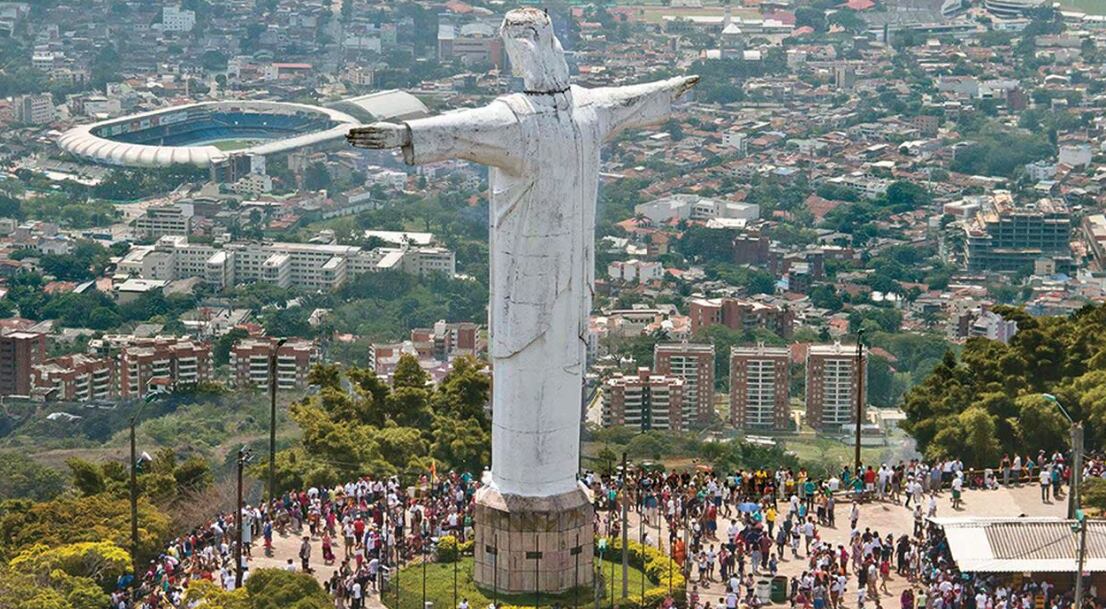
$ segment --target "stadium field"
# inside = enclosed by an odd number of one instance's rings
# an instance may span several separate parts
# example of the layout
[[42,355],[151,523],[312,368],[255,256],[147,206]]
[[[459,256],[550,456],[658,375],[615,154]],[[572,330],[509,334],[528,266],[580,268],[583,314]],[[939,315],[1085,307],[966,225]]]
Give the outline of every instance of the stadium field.
[[1080,11],[1088,14],[1099,15],[1106,15],[1106,0],[1060,0],[1059,2],[1062,8]]
[[220,150],[225,151],[230,151],[248,148],[257,144],[259,140],[237,139],[233,139],[229,140],[222,140],[211,142],[210,145],[214,146]]

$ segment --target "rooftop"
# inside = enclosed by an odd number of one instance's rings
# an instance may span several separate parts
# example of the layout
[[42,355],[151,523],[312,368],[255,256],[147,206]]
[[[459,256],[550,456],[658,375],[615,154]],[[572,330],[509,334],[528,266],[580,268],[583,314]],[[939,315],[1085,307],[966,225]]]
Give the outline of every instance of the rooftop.
[[[1057,518],[1002,518],[968,517],[964,518],[935,518],[930,520],[942,528],[947,538],[952,555],[959,569],[964,572],[1011,573],[1054,572],[1072,573],[1076,569],[1079,534],[1071,530],[1076,521]],[[1086,557],[1084,571],[1089,572],[1106,572],[1106,521],[1087,521]]]

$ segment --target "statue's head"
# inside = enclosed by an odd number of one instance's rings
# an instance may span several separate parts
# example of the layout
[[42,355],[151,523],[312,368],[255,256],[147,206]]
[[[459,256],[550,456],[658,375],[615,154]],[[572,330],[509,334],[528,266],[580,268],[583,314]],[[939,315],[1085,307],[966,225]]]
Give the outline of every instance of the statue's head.
[[554,33],[550,18],[544,11],[530,7],[508,11],[501,26],[501,33],[514,75],[523,77],[525,90],[533,92],[552,92],[563,91],[569,87],[568,69],[562,46]]

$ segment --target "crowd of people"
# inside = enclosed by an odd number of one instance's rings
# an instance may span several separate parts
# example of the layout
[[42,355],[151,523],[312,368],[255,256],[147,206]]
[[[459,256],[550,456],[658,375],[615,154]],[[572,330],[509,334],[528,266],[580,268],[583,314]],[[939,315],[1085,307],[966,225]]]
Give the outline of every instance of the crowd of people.
[[[1043,453],[1035,460],[1005,457],[996,470],[971,471],[955,460],[927,464],[920,461],[842,470],[835,476],[819,478],[802,469],[750,469],[723,476],[709,470],[677,472],[647,471],[587,473],[581,478],[596,497],[596,536],[619,537],[624,526],[623,509],[633,514],[634,538],[668,552],[683,569],[688,582],[688,609],[754,609],[766,603],[762,581],[790,573],[780,582],[786,603],[806,609],[882,607],[889,597],[892,577],[905,579],[909,585],[899,595],[900,609],[1030,609],[1027,601],[1044,594],[1047,609],[1071,609],[1070,595],[1059,594],[1048,584],[1007,585],[1000,580],[959,574],[938,528],[926,524],[944,502],[947,489],[953,510],[962,505],[962,489],[1031,483],[1037,475],[1043,488],[1047,471],[1050,497],[1058,497],[1053,477],[1065,482],[1071,474],[1060,453],[1045,459]],[[242,581],[248,579],[252,558],[259,552],[272,555],[274,536],[299,538],[297,556],[283,564],[286,570],[314,573],[320,561],[334,570],[323,584],[338,608],[361,609],[369,596],[380,593],[387,572],[412,560],[433,560],[433,541],[450,534],[462,543],[473,535],[474,495],[480,483],[468,474],[451,473],[441,476],[425,476],[408,489],[396,479],[363,478],[342,485],[291,492],[235,514],[223,513],[170,543],[133,581],[123,580],[112,598],[116,609],[158,609],[181,606],[189,583],[203,578],[228,590],[239,586],[234,543],[242,527]],[[862,505],[868,501],[900,506],[912,513],[912,531],[879,531],[864,522]],[[845,527],[847,543],[830,543],[825,531]],[[1104,475],[1102,460],[1088,461],[1085,475]]]

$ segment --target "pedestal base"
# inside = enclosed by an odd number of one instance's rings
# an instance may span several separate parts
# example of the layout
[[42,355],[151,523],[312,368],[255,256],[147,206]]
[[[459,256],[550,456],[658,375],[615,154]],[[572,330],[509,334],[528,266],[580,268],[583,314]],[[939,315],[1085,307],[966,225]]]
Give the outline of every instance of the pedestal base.
[[594,578],[593,563],[593,506],[587,494],[582,488],[557,496],[536,498],[504,495],[488,486],[477,491],[475,510],[474,582],[487,590],[496,590],[501,594],[535,593],[554,594],[570,590],[576,586],[591,586]]

